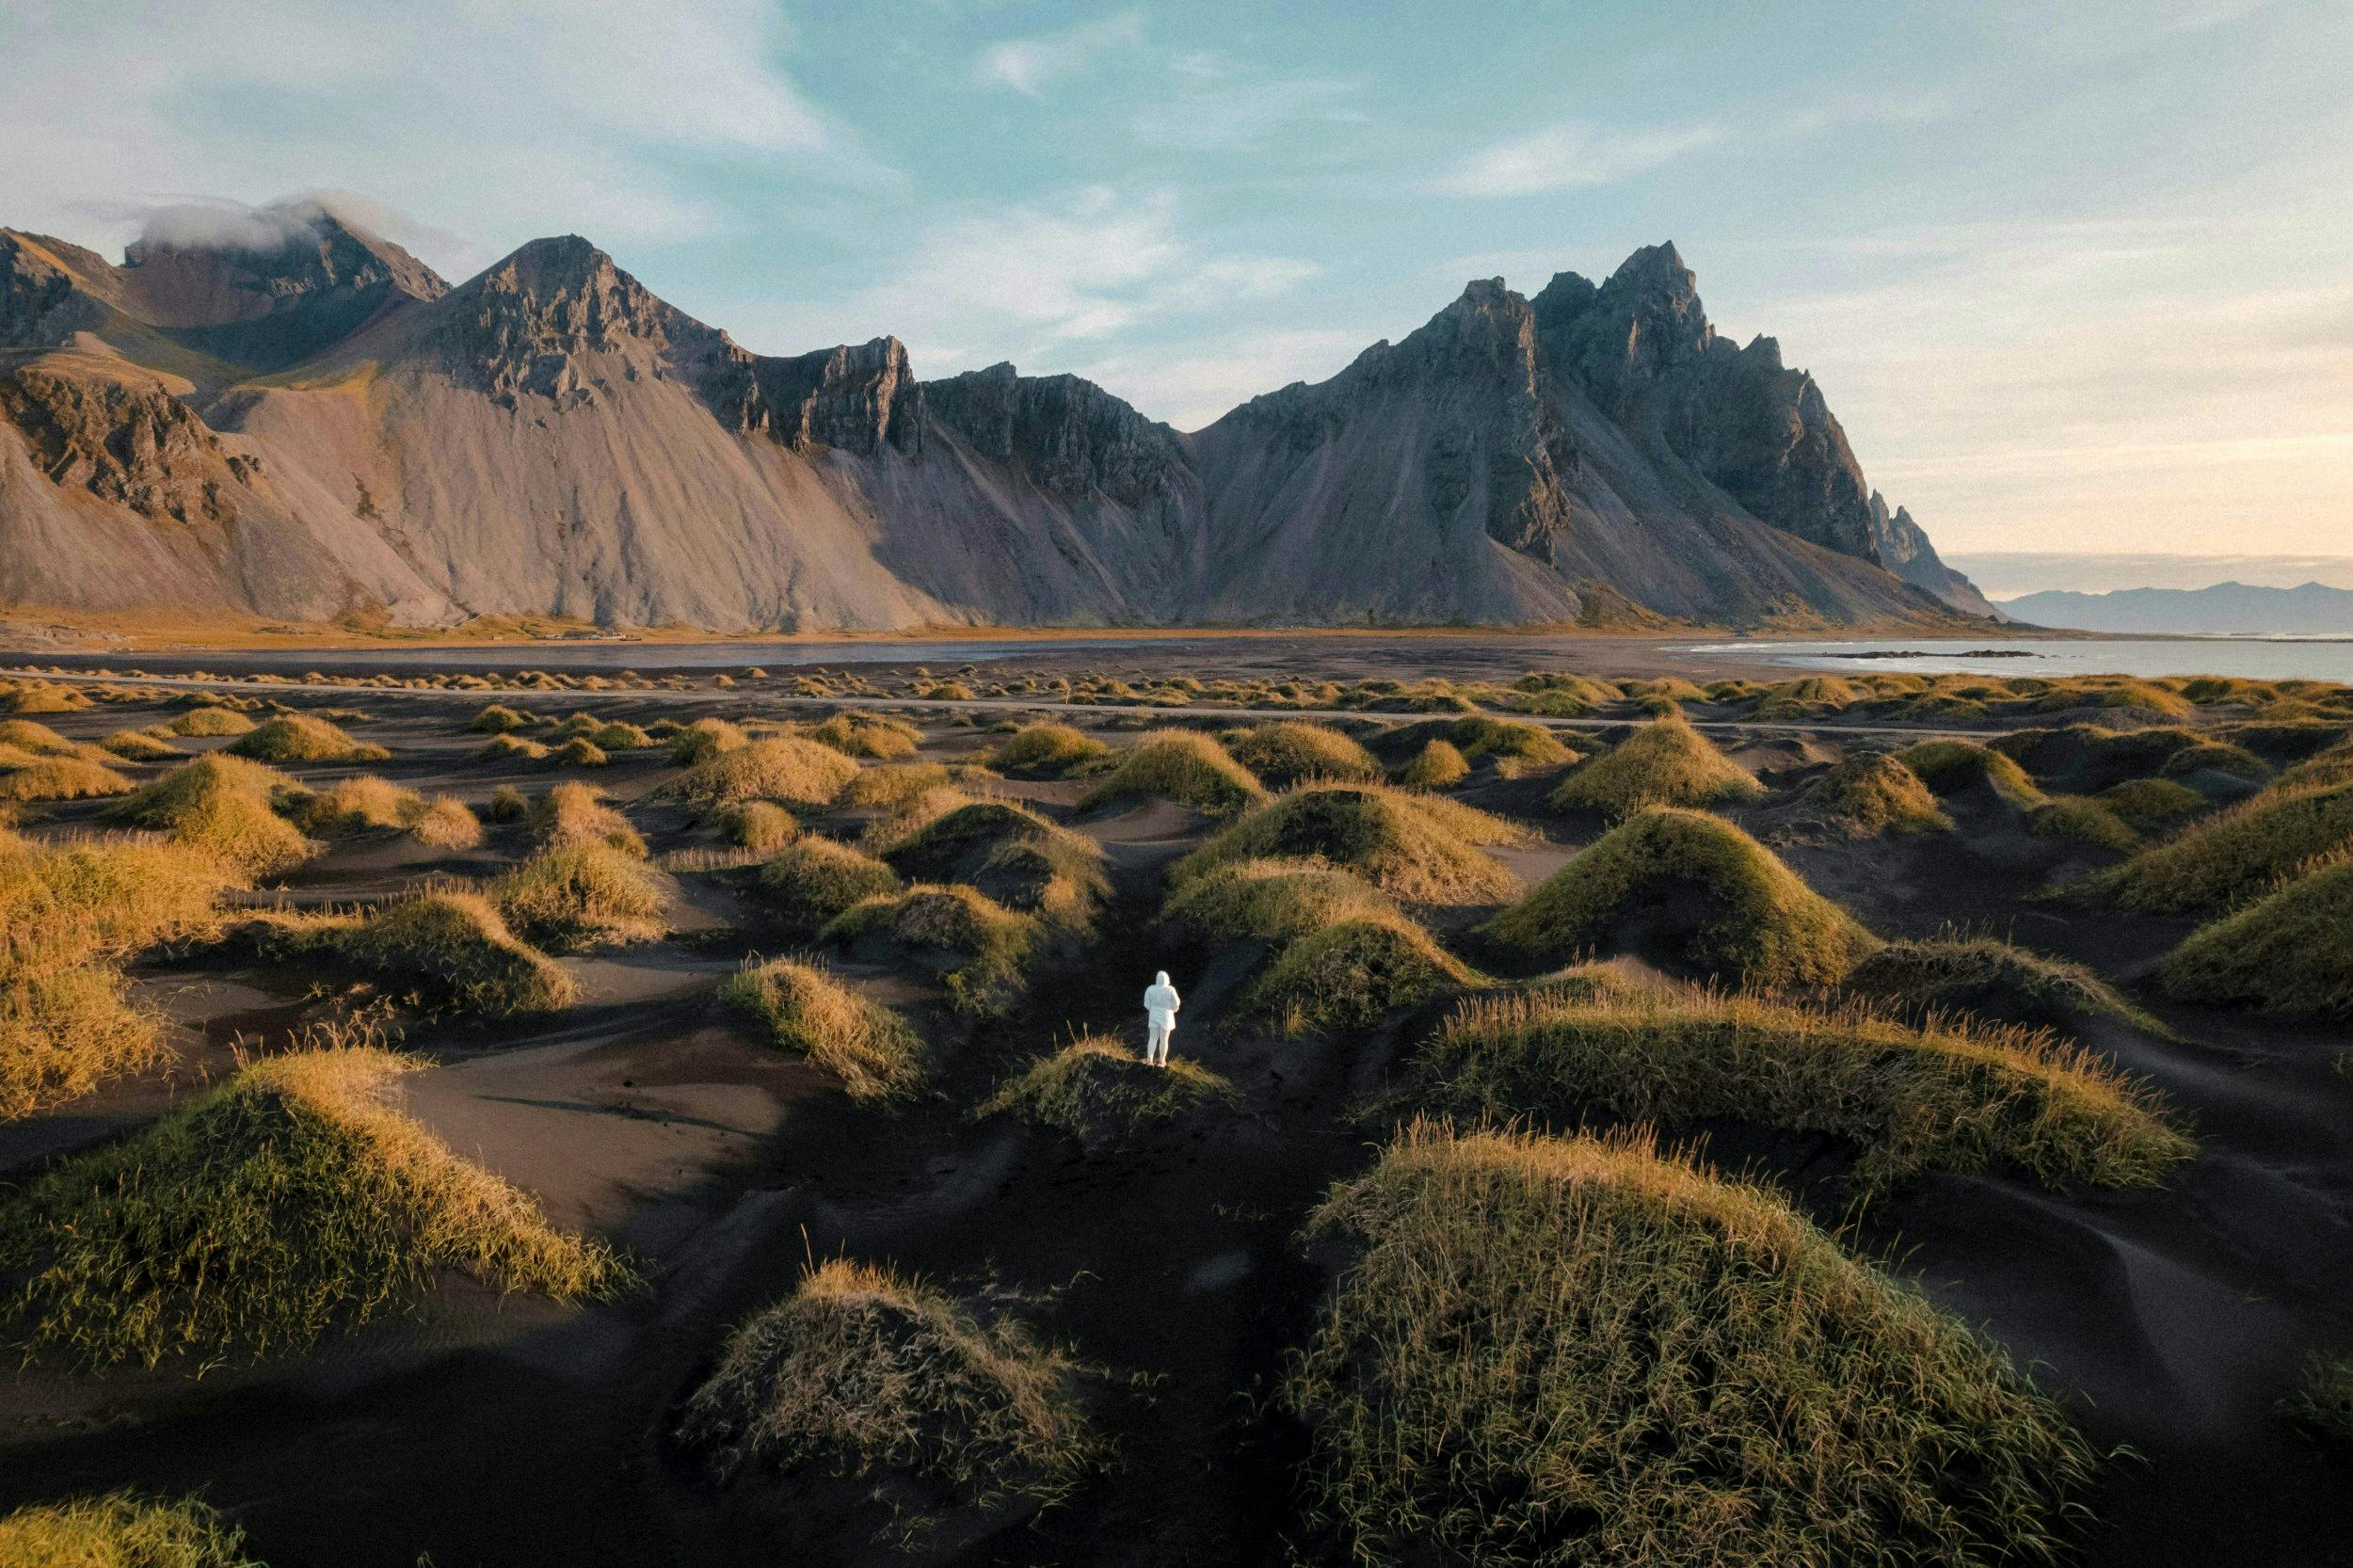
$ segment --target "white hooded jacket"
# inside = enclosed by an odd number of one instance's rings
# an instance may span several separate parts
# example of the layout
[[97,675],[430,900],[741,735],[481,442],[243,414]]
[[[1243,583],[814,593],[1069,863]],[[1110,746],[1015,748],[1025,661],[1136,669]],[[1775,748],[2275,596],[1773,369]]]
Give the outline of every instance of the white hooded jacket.
[[1154,984],[1144,993],[1144,1003],[1152,1026],[1173,1029],[1176,1016],[1181,1005],[1180,998],[1171,984],[1167,971],[1158,971]]

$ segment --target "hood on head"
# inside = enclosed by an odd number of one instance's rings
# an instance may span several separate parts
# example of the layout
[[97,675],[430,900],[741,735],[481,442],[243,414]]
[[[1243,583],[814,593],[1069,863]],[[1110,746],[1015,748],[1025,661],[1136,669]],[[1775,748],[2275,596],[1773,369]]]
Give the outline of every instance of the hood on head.
[[1167,971],[1163,970],[1156,972],[1155,985],[1165,986],[1170,985],[1170,979]]

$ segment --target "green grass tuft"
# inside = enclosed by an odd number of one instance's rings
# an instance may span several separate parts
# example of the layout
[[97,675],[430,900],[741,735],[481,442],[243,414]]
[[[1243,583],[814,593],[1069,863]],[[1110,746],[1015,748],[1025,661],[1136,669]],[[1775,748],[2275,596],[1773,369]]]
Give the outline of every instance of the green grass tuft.
[[1309,1237],[1348,1240],[1356,1250],[1282,1391],[1313,1439],[1305,1481],[1310,1520],[1334,1538],[1335,1556],[1373,1568],[1444,1562],[1498,1568],[1608,1564],[1612,1568],[1897,1568],[1928,1561],[1970,1568],[2057,1558],[2095,1473],[2094,1452],[1994,1343],[1853,1257],[1777,1196],[1626,1140],[1558,1139],[1407,1128],[1368,1175],[1335,1188],[1309,1222]]
[[792,1296],[758,1314],[732,1334],[716,1368],[689,1400],[678,1435],[724,1479],[747,1461],[784,1471],[814,1464],[861,1477],[905,1473],[975,1508],[1048,1507],[1064,1500],[1097,1462],[1100,1448],[1076,1397],[1079,1368],[1005,1316],[984,1323],[945,1292],[884,1269],[836,1258],[809,1269]]
[[2017,1170],[2051,1186],[2153,1187],[2195,1149],[2167,1120],[2147,1090],[2096,1059],[2026,1032],[1905,1025],[1855,1009],[1801,1009],[1750,997],[1618,989],[1585,995],[1556,990],[1466,1000],[1418,1053],[1435,1109],[1493,1119],[1538,1115],[1561,1121],[1591,1113],[1681,1128],[1724,1118],[1797,1132],[1832,1133],[1858,1149],[1853,1181],[1862,1192],[1879,1192],[1927,1170]]
[[992,766],[1006,774],[1063,776],[1112,754],[1108,744],[1069,726],[1056,723],[1040,723],[1023,727],[998,746],[990,760]]
[[2121,907],[2143,912],[2183,914],[2217,912],[2263,895],[2301,865],[2353,842],[2353,780],[2342,785],[2319,787],[2275,785],[2233,808],[2193,823],[2172,840],[2143,851],[2131,860],[2070,886],[2073,896],[2105,899]]
[[1410,789],[1442,790],[1453,788],[1469,776],[1470,768],[1467,760],[1457,747],[1444,739],[1432,739],[1399,771],[1397,783]]
[[397,986],[426,1009],[498,1017],[550,1013],[571,1005],[578,986],[562,968],[513,934],[495,905],[478,894],[429,890],[363,915],[270,915],[253,921],[250,932],[264,956],[281,963],[339,964]]
[[1282,949],[1273,965],[1242,994],[1238,1008],[1244,1016],[1261,1019],[1287,1035],[1325,1034],[1368,1027],[1385,1015],[1420,1004],[1448,990],[1484,984],[1484,978],[1440,947],[1420,926],[1399,916],[1358,916],[1297,937]]
[[441,1269],[456,1269],[500,1291],[531,1290],[565,1300],[603,1298],[631,1282],[630,1269],[602,1245],[552,1228],[531,1198],[456,1155],[392,1105],[397,1079],[421,1065],[379,1049],[307,1049],[263,1061],[122,1141],[61,1161],[0,1206],[0,1254],[13,1265],[0,1317],[12,1348],[96,1368],[184,1355],[200,1363],[303,1352],[334,1327],[354,1327],[423,1297]]
[[1800,802],[1801,810],[1849,837],[1865,838],[1889,833],[1950,832],[1954,825],[1921,778],[1900,760],[1881,753],[1848,758],[1806,784]]
[[1319,861],[1277,858],[1255,858],[1225,863],[1190,879],[1168,899],[1161,917],[1202,941],[1214,944],[1253,938],[1282,944],[1347,920],[1402,918],[1394,901],[1353,873]]
[[1666,716],[1643,727],[1610,751],[1587,762],[1569,775],[1546,799],[1554,810],[1594,809],[1615,818],[1625,818],[1651,806],[1702,807],[1721,802],[1754,798],[1763,792],[1755,779],[1727,758],[1680,716]]
[[1146,732],[1120,756],[1117,765],[1077,804],[1084,811],[1115,802],[1142,798],[1161,798],[1214,817],[1229,817],[1264,802],[1267,796],[1259,782],[1209,736],[1190,730],[1164,729]]
[[1434,904],[1473,905],[1507,900],[1520,890],[1519,879],[1476,846],[1521,841],[1529,836],[1515,824],[1446,799],[1381,785],[1313,785],[1289,792],[1221,832],[1171,869],[1171,883],[1179,886],[1225,865],[1242,860],[1274,858],[1313,860],[1349,871],[1396,898]]
[[1070,1137],[1091,1152],[1129,1147],[1158,1128],[1208,1106],[1240,1106],[1242,1096],[1227,1079],[1183,1056],[1174,1055],[1164,1067],[1148,1064],[1118,1039],[1090,1032],[1035,1062],[999,1087],[974,1112],[979,1118],[1005,1113]]
[[1704,812],[1655,807],[1619,824],[1481,929],[1497,941],[1551,962],[1570,962],[1587,952],[1623,943],[1639,949],[1663,941],[1675,958],[1702,970],[1762,987],[1822,985],[1839,981],[1878,941],[1841,908],[1813,891],[1801,877],[1738,827]]
[[763,864],[758,878],[760,894],[787,927],[804,935],[811,934],[856,904],[869,899],[895,895],[902,888],[901,880],[888,864],[830,839],[813,835],[801,838]]
[[168,835],[179,842],[213,855],[250,877],[266,876],[303,861],[321,848],[273,809],[273,797],[294,791],[293,780],[263,765],[233,757],[215,755],[195,760],[108,808],[108,816],[133,826]]
[[1008,1012],[1025,985],[1028,967],[1044,944],[1045,929],[1036,916],[1005,908],[974,888],[963,886],[916,885],[898,894],[874,897],[851,907],[821,929],[820,939],[832,944],[878,939],[940,968],[954,1010],[978,1016],[997,1016]]
[[2353,1020],[2353,847],[2342,848],[2252,904],[2198,929],[2168,956],[2158,971],[2159,984],[2168,994],[2188,1000],[2246,1004],[2293,1016]]

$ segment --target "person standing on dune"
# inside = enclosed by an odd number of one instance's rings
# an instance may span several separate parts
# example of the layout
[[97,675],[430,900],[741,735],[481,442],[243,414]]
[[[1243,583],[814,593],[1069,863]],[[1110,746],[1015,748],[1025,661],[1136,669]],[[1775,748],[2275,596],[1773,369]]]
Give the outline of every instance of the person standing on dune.
[[1146,1063],[1166,1067],[1168,1057],[1169,1040],[1181,1001],[1165,970],[1157,972],[1155,982],[1144,993],[1144,1004],[1147,1014],[1148,1028]]

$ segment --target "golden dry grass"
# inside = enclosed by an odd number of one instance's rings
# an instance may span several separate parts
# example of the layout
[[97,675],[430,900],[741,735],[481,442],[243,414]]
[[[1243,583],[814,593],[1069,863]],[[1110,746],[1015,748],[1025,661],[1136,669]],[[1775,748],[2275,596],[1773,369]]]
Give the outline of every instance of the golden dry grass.
[[762,897],[787,927],[804,935],[812,933],[847,910],[868,899],[896,894],[903,883],[888,864],[830,839],[809,834],[799,839],[763,864],[758,883]]
[[321,848],[273,808],[274,798],[296,789],[292,780],[265,766],[238,758],[216,755],[192,760],[110,808],[107,815],[129,825],[167,835],[180,842],[216,856],[249,877],[264,876],[296,865]]
[[1845,759],[1807,784],[1800,802],[1801,809],[1849,836],[1860,838],[1888,833],[1950,832],[1954,826],[1924,782],[1904,762],[1881,753]]
[[1229,754],[1266,788],[1282,791],[1308,781],[1362,782],[1378,781],[1385,776],[1379,762],[1364,746],[1344,734],[1320,724],[1285,720],[1227,732],[1222,738]]
[[997,748],[990,760],[992,765],[1008,774],[1062,776],[1111,754],[1111,748],[1103,742],[1064,724],[1039,723],[1022,727]]
[[807,730],[808,738],[854,758],[888,760],[912,756],[921,744],[921,730],[907,721],[887,714],[853,711],[838,713]]
[[9,1568],[264,1568],[244,1553],[244,1533],[200,1500],[152,1498],[127,1490],[21,1508],[0,1519],[0,1563]]
[[383,760],[391,755],[384,748],[358,741],[329,720],[307,713],[290,712],[277,715],[232,742],[227,750],[236,756],[268,763]]
[[1450,789],[1469,776],[1469,764],[1458,748],[1445,739],[1432,739],[1399,771],[1398,782],[1406,788],[1438,790]]
[[918,884],[898,894],[874,897],[854,905],[826,924],[818,935],[828,944],[877,939],[939,968],[954,1011],[990,1017],[1007,1013],[1025,986],[1029,966],[1045,944],[1045,928],[1036,916],[1007,909],[971,887]]
[[724,808],[719,816],[719,831],[728,843],[746,849],[771,852],[791,843],[799,834],[799,825],[789,811],[770,802],[753,801]]
[[1421,1004],[1448,991],[1485,984],[1481,976],[1443,949],[1422,927],[1398,915],[1354,917],[1299,936],[1282,948],[1273,964],[1241,994],[1237,1010],[1288,1035],[1325,1034],[1368,1027],[1387,1014]]
[[660,794],[710,808],[760,798],[792,806],[824,808],[838,799],[858,774],[858,762],[832,748],[798,736],[776,736],[750,742],[710,758],[663,786]]
[[926,1074],[924,1044],[901,1014],[867,998],[816,964],[788,959],[748,964],[719,989],[722,1002],[754,1019],[775,1045],[801,1053],[813,1064],[838,1077],[852,1098],[870,1104],[909,1098],[921,1091]]
[[603,1298],[631,1282],[630,1268],[601,1244],[553,1229],[529,1196],[455,1153],[394,1105],[396,1080],[421,1064],[377,1048],[311,1049],[264,1060],[124,1140],[61,1161],[0,1205],[0,1250],[14,1265],[0,1312],[8,1343],[24,1354],[96,1368],[184,1356],[200,1363],[303,1352],[331,1329],[356,1326],[423,1297],[440,1269],[456,1269],[500,1291],[529,1290],[566,1300]]
[[258,918],[249,928],[260,952],[276,962],[340,965],[386,984],[421,1008],[502,1018],[558,1011],[576,1000],[577,985],[561,967],[514,934],[495,905],[479,894],[435,889],[405,898],[368,914],[274,914]]
[[1225,863],[1189,879],[1168,898],[1161,918],[1203,941],[1215,944],[1252,938],[1280,944],[1350,920],[1399,917],[1395,901],[1351,872],[1313,859],[1255,858]]
[[242,712],[223,707],[197,707],[183,712],[167,726],[172,734],[183,737],[198,738],[245,735],[257,728],[254,721]]
[[489,884],[485,892],[512,930],[526,940],[565,952],[583,952],[600,946],[657,940],[666,933],[670,899],[662,880],[642,859],[600,840],[591,840],[547,848]]
[[642,858],[647,853],[646,841],[621,812],[605,803],[601,795],[590,786],[569,781],[554,785],[531,805],[525,827],[534,841],[546,850],[584,843],[598,842]]

